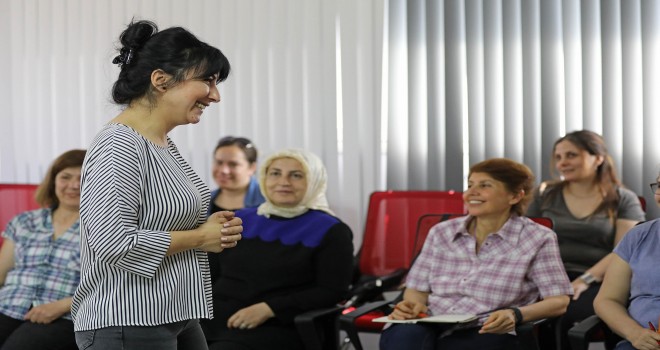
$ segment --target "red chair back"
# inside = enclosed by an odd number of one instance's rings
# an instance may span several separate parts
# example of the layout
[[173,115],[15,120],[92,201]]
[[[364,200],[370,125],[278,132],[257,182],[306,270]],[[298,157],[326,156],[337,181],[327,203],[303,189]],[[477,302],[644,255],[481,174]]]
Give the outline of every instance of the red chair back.
[[359,262],[360,271],[362,275],[383,276],[402,268],[408,269],[413,258],[417,224],[419,217],[427,213],[441,212],[446,213],[464,214],[465,210],[461,192],[449,191],[388,191],[384,192],[373,192],[370,198]]
[[646,214],[646,201],[644,197],[642,196],[638,196],[638,198],[640,202],[641,207]]
[[24,211],[36,209],[40,207],[35,201],[34,196],[36,189],[39,185],[27,184],[0,184],[0,232],[4,231],[5,228],[9,221],[16,215]]

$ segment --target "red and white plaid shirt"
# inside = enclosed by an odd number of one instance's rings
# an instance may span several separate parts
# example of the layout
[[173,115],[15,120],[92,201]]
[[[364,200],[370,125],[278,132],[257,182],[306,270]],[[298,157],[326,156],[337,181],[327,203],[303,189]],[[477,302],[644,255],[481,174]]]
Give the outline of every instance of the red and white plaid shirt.
[[506,307],[517,307],[530,304],[547,297],[573,294],[572,288],[561,261],[556,235],[553,231],[526,218],[513,215],[498,232],[490,234],[482,244],[478,253],[476,253],[476,238],[468,232],[466,226],[472,216],[462,217],[440,223],[431,228],[421,253],[411,269],[406,282],[406,287],[429,293],[428,304],[431,314],[468,314],[485,315],[494,310]]

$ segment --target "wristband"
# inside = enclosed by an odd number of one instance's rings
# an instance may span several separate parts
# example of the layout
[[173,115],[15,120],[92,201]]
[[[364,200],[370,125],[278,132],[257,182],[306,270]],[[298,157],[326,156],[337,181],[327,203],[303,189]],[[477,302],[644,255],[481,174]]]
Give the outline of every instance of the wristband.
[[513,307],[511,307],[507,309],[509,309],[513,311],[515,316],[515,323],[516,325],[521,323],[523,319],[522,313],[521,312],[519,308]]
[[578,278],[586,284],[589,285],[595,282],[596,282],[596,278],[593,275],[588,272],[585,273]]

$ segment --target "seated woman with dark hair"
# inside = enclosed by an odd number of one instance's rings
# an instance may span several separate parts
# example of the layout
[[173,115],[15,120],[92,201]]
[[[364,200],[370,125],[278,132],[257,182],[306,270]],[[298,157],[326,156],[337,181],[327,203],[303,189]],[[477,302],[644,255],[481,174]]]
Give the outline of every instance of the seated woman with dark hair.
[[80,279],[80,235],[79,220],[81,168],[86,152],[82,150],[71,150],[61,155],[54,161],[36,192],[36,200],[43,208],[19,214],[9,222],[2,235],[4,239],[0,253],[0,347],[4,350],[14,349],[19,350],[76,349],[73,322],[71,318],[71,300]]
[[232,350],[237,349],[304,349],[293,322],[295,316],[310,310],[333,306],[346,297],[352,274],[353,249],[351,229],[333,215],[326,200],[327,173],[320,159],[312,153],[299,150],[284,150],[272,155],[264,161],[259,173],[260,187],[266,201],[257,208],[248,208],[236,211],[236,216],[243,220],[243,238],[237,247],[221,254],[209,254],[212,279],[215,318],[202,323],[210,349]]
[[560,259],[556,236],[551,230],[522,216],[533,185],[533,176],[528,167],[508,159],[490,159],[471,166],[468,179],[468,187],[463,196],[469,215],[440,223],[431,229],[419,257],[415,262],[407,278],[403,301],[398,303],[389,318],[397,320],[414,319],[421,313],[433,315],[448,314],[471,314],[479,316],[477,322],[460,326],[428,323],[396,324],[384,331],[380,340],[380,349],[417,349],[426,350],[449,349],[516,349],[518,343],[513,332],[517,323],[558,316],[564,313],[572,290]]

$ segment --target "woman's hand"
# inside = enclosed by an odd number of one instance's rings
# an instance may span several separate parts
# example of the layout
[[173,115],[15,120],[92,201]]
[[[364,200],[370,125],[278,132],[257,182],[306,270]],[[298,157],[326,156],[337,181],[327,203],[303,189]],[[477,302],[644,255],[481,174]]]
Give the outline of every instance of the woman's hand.
[[479,332],[481,334],[485,333],[502,334],[508,333],[514,331],[516,326],[515,319],[515,314],[513,310],[509,309],[503,309],[492,312],[486,320]]
[[388,317],[389,319],[400,320],[413,319],[422,317],[426,317],[422,314],[424,314],[428,311],[428,307],[424,304],[414,301],[407,300],[403,300],[396,305],[392,313]]
[[67,303],[67,299],[64,299],[53,302],[32,307],[24,316],[24,320],[34,323],[43,324],[48,324],[70,311],[70,297]]
[[574,293],[573,297],[572,298],[573,300],[577,300],[581,294],[582,292],[586,291],[589,287],[589,285],[579,278],[578,278],[571,282],[571,283]]
[[660,346],[657,342],[660,341],[660,333],[655,332],[649,329],[641,327],[637,327],[630,335],[627,340],[631,342],[632,346],[636,349],[660,349]]
[[242,238],[241,233],[243,231],[242,220],[234,216],[234,212],[222,211],[210,215],[206,222],[198,228],[204,237],[203,242],[198,248],[204,251],[218,253],[227,248],[235,247],[240,239]]
[[239,310],[230,317],[227,322],[227,327],[231,329],[249,329],[256,328],[270,318],[274,317],[274,313],[270,307],[265,302],[261,302]]

